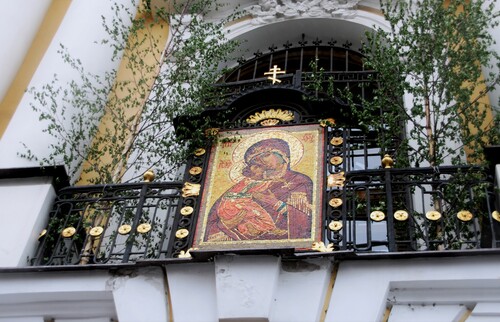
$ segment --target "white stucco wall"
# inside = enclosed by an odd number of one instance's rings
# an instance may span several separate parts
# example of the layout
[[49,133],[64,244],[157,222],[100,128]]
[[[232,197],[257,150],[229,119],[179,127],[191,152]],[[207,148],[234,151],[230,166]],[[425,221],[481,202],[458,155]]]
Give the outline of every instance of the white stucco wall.
[[[39,88],[52,80],[54,74],[58,75],[60,83],[64,84],[73,79],[78,80],[78,75],[68,65],[63,63],[61,56],[57,52],[62,44],[67,47],[72,56],[80,59],[87,72],[103,75],[106,71],[110,71],[118,66],[119,61],[111,62],[113,49],[97,43],[107,36],[101,24],[103,15],[109,22],[115,14],[112,8],[113,3],[130,7],[132,2],[128,0],[111,1],[93,0],[73,0],[61,24],[31,81],[28,88],[34,87]],[[0,168],[11,168],[38,165],[33,161],[29,161],[18,156],[18,152],[25,151],[21,143],[25,143],[38,157],[45,157],[49,152],[48,148],[49,144],[57,142],[50,135],[42,132],[46,125],[39,121],[37,114],[33,112],[30,103],[35,102],[28,92],[23,97],[12,118],[0,142]],[[11,6],[13,11],[26,11],[28,1],[20,1]],[[36,19],[43,14],[43,6],[32,8],[38,10],[34,18],[34,25]],[[22,48],[9,55],[22,54]],[[68,111],[66,116],[69,120],[72,111]],[[16,27],[10,26],[5,29],[12,29]],[[132,13],[136,10],[132,7]]]
[[65,321],[114,318],[122,322],[153,321],[180,321],[196,322],[243,321],[301,322],[305,321],[378,322],[386,315],[391,322],[425,321],[455,322],[466,317],[466,321],[484,322],[500,320],[500,276],[498,272],[500,255],[486,255],[465,257],[362,260],[338,261],[338,271],[334,271],[334,257],[298,260],[286,260],[273,256],[247,256],[225,255],[216,257],[214,262],[196,263],[172,263],[165,265],[165,271],[161,267],[133,268],[107,271],[102,268],[54,272],[0,272],[0,322],[16,318],[21,319],[52,318]]
[[55,197],[55,193],[51,183],[51,178],[45,177],[38,178],[16,179],[8,179],[0,180],[0,227],[2,227],[2,232],[0,235],[0,267],[7,267],[26,266],[28,257],[33,255],[37,245],[37,239],[40,233],[45,226],[52,203]]
[[[284,261],[272,256],[217,256],[214,263],[201,263],[170,265],[166,266],[170,295],[172,302],[174,321],[320,321],[323,309],[327,309],[325,321],[356,322],[382,321],[383,316],[388,312],[390,322],[427,321],[453,322],[468,315],[467,321],[491,321],[500,320],[500,310],[495,305],[500,302],[500,255],[487,255],[463,257],[362,260],[340,261],[338,271],[333,270],[334,257],[292,261]],[[189,309],[196,306],[195,311]]]
[[[333,271],[335,257],[298,260],[286,260],[273,256],[218,256],[213,262],[168,264],[164,270],[159,267],[125,270],[110,273],[104,270],[88,269],[53,272],[8,272],[0,270],[0,321],[41,322],[49,318],[64,322],[83,320],[98,322],[114,318],[122,322],[153,321],[168,321],[170,313],[176,322],[213,321],[268,321],[285,322],[319,321],[324,309],[328,309],[325,321],[356,322],[380,321],[387,308],[391,308],[390,321],[454,321],[465,314],[471,314],[467,321],[500,321],[500,255],[483,256],[381,260],[360,260],[342,261],[338,263],[338,272]],[[0,267],[15,267],[21,265],[36,245],[36,238],[44,224],[54,192],[47,178],[0,181],[0,225],[4,230],[0,237]],[[32,85],[44,83],[55,72],[66,74],[55,53],[58,42],[63,42],[96,71],[106,70],[110,53],[91,44],[100,36],[100,16],[110,4],[99,0],[75,0],[53,43],[33,80]],[[29,108],[29,97],[25,96],[0,145],[0,167],[18,167],[31,163],[16,157],[22,140],[43,154],[50,139],[40,134],[42,128]],[[173,310],[168,312],[168,300]]]
[[[410,321],[439,321],[444,322],[459,321],[452,318],[462,311],[464,306],[473,311],[478,303],[496,302],[500,301],[500,274],[498,270],[500,263],[500,256],[480,256],[437,258],[422,258],[393,260],[359,261],[341,262],[328,310],[326,322],[343,321],[358,322],[380,321],[387,307],[397,306],[393,321],[409,321],[399,305],[428,307],[420,312],[420,317]],[[354,303],[362,303],[362,309],[352,310]],[[429,308],[444,305],[451,307],[436,309]],[[500,319],[500,314],[493,312],[496,319]]]
[[168,309],[164,276],[161,268],[156,267],[133,270],[124,270],[112,273],[106,271],[96,270],[74,272],[14,273],[0,274],[0,321],[45,321],[53,317],[57,321],[108,321],[112,318],[124,322],[164,322],[168,320]]
[[[2,75],[0,78],[0,100],[1,102],[23,61],[26,54],[34,38],[52,0],[19,0],[17,1],[6,1],[2,3],[2,19],[0,19],[0,45],[0,70],[2,70]],[[15,30],[15,32],[5,32],[9,30]]]

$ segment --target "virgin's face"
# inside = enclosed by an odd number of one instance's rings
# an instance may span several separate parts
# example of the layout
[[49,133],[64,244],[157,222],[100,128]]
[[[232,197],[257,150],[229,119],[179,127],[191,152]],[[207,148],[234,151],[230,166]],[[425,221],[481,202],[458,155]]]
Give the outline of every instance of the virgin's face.
[[261,165],[267,169],[271,170],[275,170],[281,168],[281,167],[284,162],[283,158],[279,155],[275,153],[271,152],[266,152],[256,157],[256,162]]

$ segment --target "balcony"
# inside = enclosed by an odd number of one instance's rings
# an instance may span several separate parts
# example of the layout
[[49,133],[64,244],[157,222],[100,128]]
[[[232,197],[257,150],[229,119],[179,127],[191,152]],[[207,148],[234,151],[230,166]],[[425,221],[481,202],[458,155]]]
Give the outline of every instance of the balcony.
[[[477,168],[448,166],[439,168],[385,169],[353,171],[346,174],[344,184],[332,187],[325,181],[323,216],[323,246],[291,253],[292,255],[323,256],[327,253],[336,254],[373,255],[404,254],[409,256],[432,252],[458,251],[471,254],[474,250],[500,248],[500,215],[494,207],[495,196],[492,183],[483,171]],[[118,264],[150,260],[165,260],[183,256],[192,244],[192,237],[177,233],[181,230],[193,231],[196,224],[196,210],[190,215],[180,210],[194,198],[183,198],[181,182],[164,183],[146,182],[134,184],[101,185],[61,189],[51,211],[46,229],[40,234],[38,250],[30,262],[33,266],[54,265]],[[246,248],[245,253],[253,253]]]
[[137,184],[100,185],[81,187],[69,187],[60,190],[49,217],[47,227],[39,236],[39,246],[35,257],[31,259],[31,265],[64,265],[105,264],[134,262],[140,259],[155,258],[155,259],[171,257],[168,246],[175,216],[177,211],[180,194],[181,183],[143,183]]
[[334,200],[339,194],[339,190],[329,191],[330,209],[327,215],[327,221],[331,230],[327,231],[328,241],[335,244],[337,249],[359,252],[408,252],[496,248],[500,246],[499,239],[500,225],[498,214],[493,208],[494,195],[492,183],[487,180],[486,174],[476,168],[447,166],[435,168],[389,169],[352,171],[347,176],[343,191],[346,203],[336,207]]

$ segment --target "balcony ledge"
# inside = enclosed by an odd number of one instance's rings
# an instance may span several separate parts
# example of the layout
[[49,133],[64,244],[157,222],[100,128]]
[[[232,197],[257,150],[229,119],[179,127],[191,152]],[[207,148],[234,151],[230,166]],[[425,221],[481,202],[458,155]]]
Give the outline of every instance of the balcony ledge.
[[107,264],[69,265],[36,266],[0,268],[0,274],[9,273],[59,272],[93,271],[106,270],[111,272],[134,269],[145,267],[193,263],[212,262],[216,256],[244,256],[248,255],[277,256],[281,257],[283,261],[297,261],[314,258],[329,258],[333,261],[340,262],[354,260],[372,260],[426,258],[442,258],[480,256],[496,255],[500,255],[500,249],[447,250],[439,251],[397,252],[356,252],[351,250],[347,250],[328,252],[314,252],[294,253],[292,248],[276,248],[278,249],[256,250],[235,250],[213,251],[197,251],[193,252],[194,258],[178,258],[143,260],[139,260],[133,263]]
[[26,178],[47,177],[52,177],[52,184],[57,192],[58,191],[63,188],[69,186],[69,179],[65,167],[61,165],[57,166],[34,167],[24,168],[8,168],[0,169],[0,180],[9,179],[22,179]]

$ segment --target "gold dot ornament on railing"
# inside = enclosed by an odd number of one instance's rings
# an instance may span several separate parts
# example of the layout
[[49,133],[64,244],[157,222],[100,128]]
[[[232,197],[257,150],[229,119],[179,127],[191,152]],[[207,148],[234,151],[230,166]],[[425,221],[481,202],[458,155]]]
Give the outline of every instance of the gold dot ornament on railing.
[[394,161],[389,154],[385,154],[381,161],[383,168],[392,168],[394,163]]
[[428,220],[435,221],[439,220],[442,216],[440,212],[433,210],[432,211],[428,211],[425,216]]
[[328,226],[330,230],[334,231],[338,231],[342,229],[343,227],[343,225],[341,221],[331,221]]
[[341,137],[334,137],[330,140],[330,144],[336,146],[338,146],[343,144],[343,138]]
[[496,210],[492,212],[492,215],[493,219],[497,221],[498,222],[500,222],[500,212]]
[[457,212],[457,218],[462,221],[467,222],[473,219],[474,216],[473,215],[470,211],[464,210]]
[[62,237],[66,238],[70,238],[71,237],[76,233],[76,229],[73,227],[68,227],[64,229],[63,229],[61,233]]
[[118,233],[121,235],[125,235],[129,233],[132,229],[131,225],[125,224],[123,225],[121,225],[118,229]]
[[396,210],[398,211],[394,212],[394,218],[398,221],[406,221],[409,217],[409,215],[407,211],[403,210]]
[[143,174],[143,178],[145,182],[152,182],[155,178],[155,174],[153,170],[150,169],[148,170]]
[[93,237],[97,237],[101,235],[104,231],[104,228],[100,226],[96,226],[92,228],[91,228],[89,232],[89,235]]
[[189,173],[192,175],[198,175],[202,173],[202,168],[200,167],[196,166],[194,167],[193,167],[189,169]]
[[331,207],[336,208],[340,207],[343,203],[343,202],[341,198],[332,198],[331,200],[330,198],[329,204]]
[[190,206],[186,206],[180,209],[180,211],[181,215],[186,216],[188,216],[192,214],[194,210],[194,208]]
[[186,238],[189,234],[189,231],[188,230],[183,228],[184,229],[180,229],[176,231],[175,236],[180,239]]
[[195,150],[194,153],[195,156],[201,156],[205,154],[206,152],[207,151],[203,148],[199,148]]
[[40,233],[38,237],[38,240],[42,239],[47,233],[47,229],[43,229]]
[[343,158],[339,156],[335,156],[330,159],[330,163],[333,165],[339,165],[343,163]]
[[377,211],[373,211],[370,213],[370,217],[373,221],[377,222],[381,221],[385,219],[385,214],[381,211],[375,210]]
[[143,234],[147,233],[151,230],[152,226],[148,223],[143,223],[137,226],[137,232]]

